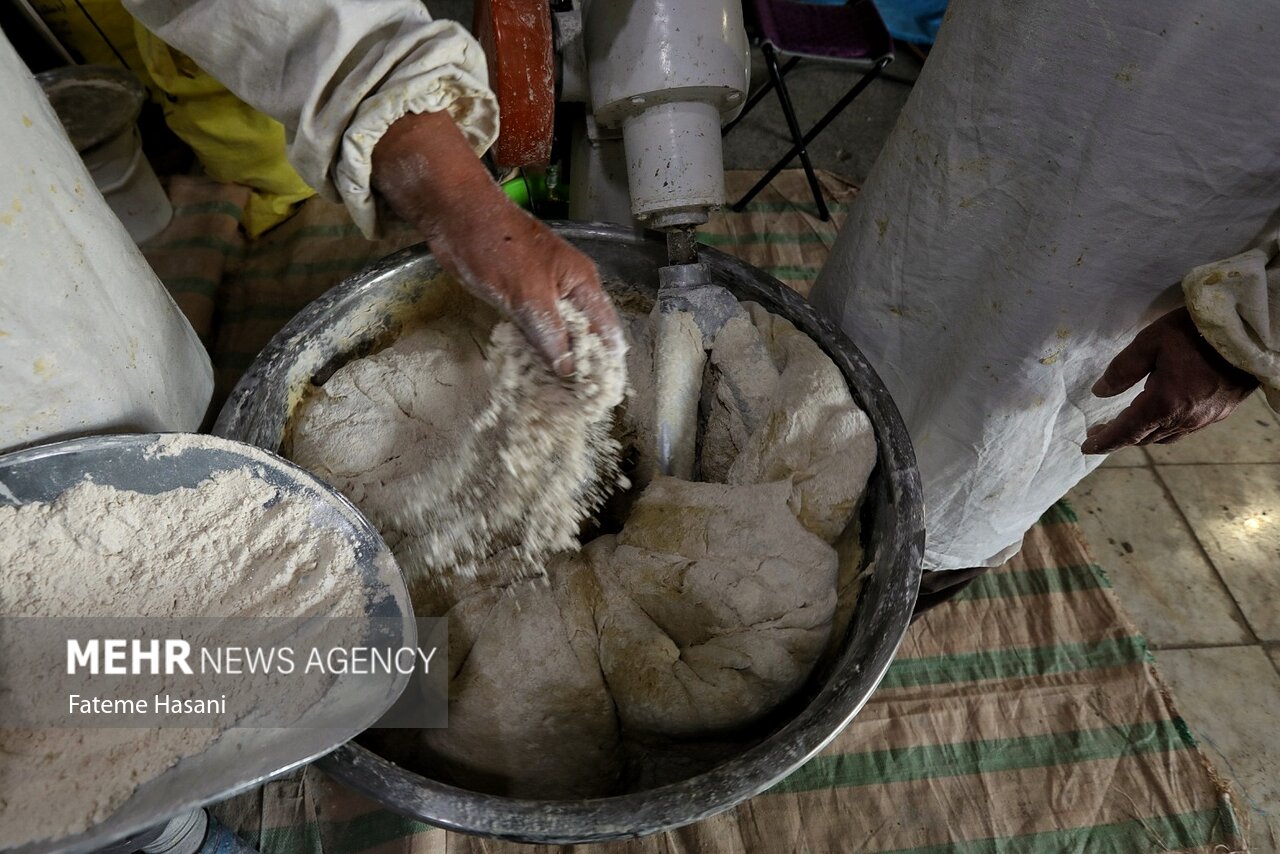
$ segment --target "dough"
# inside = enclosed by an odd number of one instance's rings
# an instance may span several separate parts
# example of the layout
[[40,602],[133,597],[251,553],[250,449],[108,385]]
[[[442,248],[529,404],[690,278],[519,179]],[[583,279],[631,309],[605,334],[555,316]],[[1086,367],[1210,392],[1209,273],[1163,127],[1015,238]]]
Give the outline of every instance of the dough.
[[622,769],[619,721],[599,664],[594,621],[601,591],[581,553],[570,552],[551,559],[546,580],[524,580],[509,588],[498,585],[478,590],[447,611],[450,645],[449,728],[415,731],[401,735],[400,744],[409,746],[410,765],[425,768],[467,787],[510,796],[566,798],[590,797],[618,790]]
[[[463,785],[512,796],[571,798],[613,793],[628,772],[619,748],[622,738],[701,737],[737,730],[758,720],[799,688],[828,641],[836,604],[836,550],[803,528],[788,509],[789,483],[743,486],[684,482],[660,476],[645,489],[619,535],[597,537],[579,552],[558,555],[547,568],[548,583],[526,580],[513,589],[496,586],[480,589],[449,608],[450,660],[458,666],[451,679],[448,729],[422,731],[418,763],[435,768],[442,759],[451,777]],[[489,567],[490,580],[503,576]]]
[[[460,785],[509,796],[564,798],[602,796],[687,774],[722,755],[804,684],[832,638],[843,568],[834,543],[850,527],[876,455],[870,423],[854,403],[838,370],[814,343],[784,320],[748,303],[749,316],[729,321],[709,354],[700,409],[699,462],[704,483],[653,475],[646,449],[652,447],[654,354],[648,315],[628,319],[630,392],[615,433],[632,458],[638,484],[621,507],[621,527],[544,561],[545,579],[513,579],[510,551],[499,548],[446,589],[414,587],[414,606],[422,616],[447,615],[450,634],[450,727],[373,737],[389,756]],[[293,457],[322,475],[339,471],[346,480],[335,483],[380,525],[391,519],[389,541],[399,558],[414,547],[411,534],[395,527],[395,509],[413,478],[452,438],[481,404],[451,405],[460,392],[434,381],[465,382],[466,394],[482,400],[487,391],[483,339],[473,323],[446,319],[404,337],[385,351],[343,367],[298,413],[293,428]],[[354,426],[381,439],[353,463]],[[378,392],[380,372],[398,392]]]
[[[723,476],[727,483],[746,484],[788,480],[793,485],[789,506],[804,526],[828,542],[834,542],[851,520],[875,462],[876,446],[870,419],[853,402],[842,373],[816,344],[787,320],[771,314],[758,305],[746,303],[752,322],[750,329],[743,320],[729,321],[736,328],[718,336],[711,354],[713,392],[720,400],[718,408],[737,454]],[[711,417],[704,446],[714,447],[718,429]],[[704,479],[713,480],[718,472],[704,469]],[[709,455],[722,466],[726,453]],[[762,348],[771,357],[773,371],[763,357]]]
[[604,593],[597,615],[601,667],[625,729],[641,734],[700,736],[748,726],[792,694],[805,680],[829,638],[836,602],[837,554],[832,547],[804,529],[787,508],[792,487],[784,482],[742,486],[686,482],[659,476],[646,488],[617,538],[601,538],[586,552]]
[[444,461],[456,447],[456,441],[480,415],[486,403],[485,395],[468,393],[469,389],[488,388],[486,348],[494,317],[478,310],[434,319],[407,331],[379,353],[347,363],[304,401],[292,421],[285,454],[344,494],[373,522],[397,557],[413,550],[412,533],[397,522],[405,500],[405,484]]

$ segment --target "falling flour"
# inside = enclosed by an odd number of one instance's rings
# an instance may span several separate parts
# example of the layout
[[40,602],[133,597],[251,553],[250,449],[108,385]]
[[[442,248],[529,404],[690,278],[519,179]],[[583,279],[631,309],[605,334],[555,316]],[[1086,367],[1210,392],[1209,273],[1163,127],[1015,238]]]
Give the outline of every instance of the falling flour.
[[[592,340],[575,331],[575,357],[587,382],[576,390],[553,380],[513,330],[464,300],[448,314],[413,325],[383,350],[344,365],[300,404],[291,421],[287,454],[346,494],[379,528],[408,573],[452,573],[450,585],[410,584],[418,615],[448,617],[450,700],[448,729],[368,733],[371,745],[395,761],[465,787],[512,796],[571,798],[608,795],[678,779],[768,715],[803,685],[836,631],[843,554],[855,554],[845,543],[877,452],[870,422],[854,402],[839,370],[810,338],[756,305],[724,328],[706,359],[697,445],[701,483],[655,476],[653,373],[657,360],[650,316],[629,318],[627,368],[632,387],[609,438],[605,433],[625,385],[620,371],[579,346]],[[585,543],[576,539],[616,475],[619,450],[636,485],[602,509],[603,527]],[[527,430],[535,433],[556,412],[552,443],[514,441]],[[493,490],[504,483],[497,524],[468,517],[499,506]],[[546,577],[520,579],[527,564],[537,564]],[[474,493],[455,478],[477,476]],[[461,494],[464,513],[447,506]]]
[[607,347],[600,337],[589,332],[587,318],[565,301],[558,305],[567,325],[575,362],[575,375],[567,381],[552,374],[515,325],[503,322],[494,328],[487,356],[492,367],[487,404],[447,458],[408,482],[404,505],[395,524],[418,535],[409,570],[412,574],[455,572],[474,578],[477,562],[503,550],[509,552],[511,563],[541,573],[541,561],[551,554],[575,547],[582,521],[596,511],[619,482],[618,443],[610,436],[614,409],[624,397],[626,380],[624,353]]
[[[365,612],[366,592],[356,580],[356,557],[351,543],[340,533],[312,525],[313,499],[287,494],[247,469],[220,471],[195,486],[149,495],[84,481],[47,503],[0,507],[0,617],[149,618],[199,617],[284,618],[327,615],[358,624]],[[82,728],[0,729],[0,849],[80,833],[111,815],[138,788],[184,758],[201,752],[221,737],[221,728]],[[159,440],[147,456],[172,456],[204,440]]]
[[[476,331],[469,323],[436,322],[407,335],[382,352],[341,369],[305,407],[313,415],[299,420],[292,437],[291,455],[352,498],[383,529],[413,590],[444,584],[450,576],[474,578],[478,563],[502,553],[509,581],[542,574],[546,556],[576,547],[580,527],[624,481],[618,471],[619,444],[611,435],[613,412],[626,393],[625,354],[589,331],[586,316],[563,300],[560,305],[574,353],[575,373],[569,380],[554,376],[513,323],[497,323],[484,349],[475,344]],[[356,457],[376,462],[371,470],[352,462],[353,427],[368,429],[358,435]],[[375,500],[366,486],[373,474]],[[456,358],[484,367],[459,366]],[[390,480],[395,494],[384,491]]]

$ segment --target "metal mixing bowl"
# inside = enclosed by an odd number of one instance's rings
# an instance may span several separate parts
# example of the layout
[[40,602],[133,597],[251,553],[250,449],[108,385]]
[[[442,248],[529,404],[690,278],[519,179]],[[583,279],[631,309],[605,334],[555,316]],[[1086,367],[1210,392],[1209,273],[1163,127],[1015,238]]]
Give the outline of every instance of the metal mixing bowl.
[[[887,670],[907,629],[919,586],[924,536],[921,489],[913,451],[901,418],[882,382],[854,345],[796,294],[760,270],[724,253],[704,248],[703,257],[715,279],[741,299],[756,301],[810,335],[836,363],[875,429],[879,450],[860,516],[867,574],[848,629],[832,659],[814,673],[793,714],[760,742],[709,771],[669,785],[620,796],[572,801],[515,799],[460,789],[402,768],[353,741],[319,761],[324,770],[391,809],[441,827],[493,837],[539,843],[577,843],[633,837],[692,823],[731,807],[767,789],[803,764],[839,733],[860,710]],[[214,433],[278,451],[290,412],[302,389],[315,378],[322,380],[349,358],[366,353],[419,306],[443,291],[439,267],[422,246],[394,254],[340,284],[302,310],[261,352],[235,389],[215,424]],[[634,293],[652,300],[658,287],[657,269],[666,262],[665,244],[620,227],[563,223],[555,229],[596,262],[607,288],[619,299]]]

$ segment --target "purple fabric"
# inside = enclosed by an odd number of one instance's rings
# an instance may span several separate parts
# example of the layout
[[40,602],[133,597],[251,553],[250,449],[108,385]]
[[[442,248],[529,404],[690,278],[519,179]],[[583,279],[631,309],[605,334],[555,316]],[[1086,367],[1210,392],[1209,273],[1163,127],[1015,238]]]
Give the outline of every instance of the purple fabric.
[[747,0],[748,8],[752,9],[761,36],[782,53],[850,61],[873,61],[893,53],[892,39],[872,0],[851,0],[841,5],[822,5],[794,0]]

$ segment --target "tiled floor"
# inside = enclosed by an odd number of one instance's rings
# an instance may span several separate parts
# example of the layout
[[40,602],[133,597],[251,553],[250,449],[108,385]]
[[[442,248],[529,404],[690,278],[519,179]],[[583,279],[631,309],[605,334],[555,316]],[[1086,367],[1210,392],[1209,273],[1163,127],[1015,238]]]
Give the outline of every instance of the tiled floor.
[[1108,570],[1120,599],[1149,641],[1180,710],[1221,773],[1234,783],[1241,814],[1248,823],[1251,852],[1280,852],[1280,421],[1256,395],[1227,420],[1174,445],[1124,451],[1113,456],[1069,495],[1098,561]]

